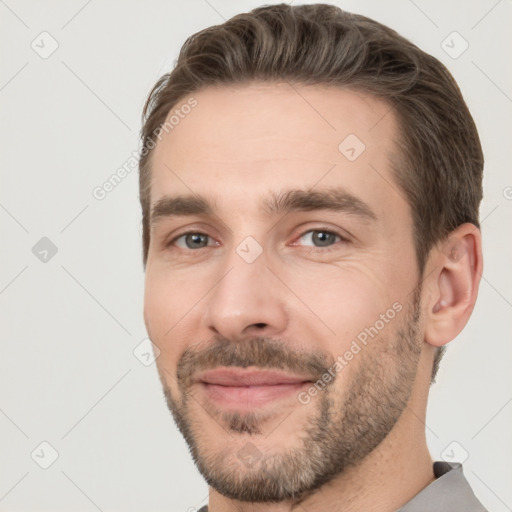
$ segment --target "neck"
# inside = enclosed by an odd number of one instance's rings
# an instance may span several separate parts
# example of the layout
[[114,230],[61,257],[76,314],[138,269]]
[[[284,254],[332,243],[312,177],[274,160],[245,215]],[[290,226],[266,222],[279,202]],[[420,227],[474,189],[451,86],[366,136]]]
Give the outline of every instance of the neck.
[[411,398],[394,428],[375,450],[358,464],[299,501],[290,500],[277,503],[248,503],[227,498],[211,488],[209,499],[209,512],[290,512],[294,511],[323,512],[327,510],[350,512],[365,510],[365,512],[394,512],[406,503],[435,480],[432,460],[428,451],[425,435],[425,421],[428,386],[418,384],[426,381],[418,374]]

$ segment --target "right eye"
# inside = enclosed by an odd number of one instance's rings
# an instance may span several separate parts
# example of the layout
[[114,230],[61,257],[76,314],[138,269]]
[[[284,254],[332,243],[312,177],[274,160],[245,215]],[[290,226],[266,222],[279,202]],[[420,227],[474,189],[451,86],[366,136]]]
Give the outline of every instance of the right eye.
[[168,246],[175,245],[183,250],[191,249],[193,250],[208,247],[208,241],[210,238],[209,236],[203,233],[199,232],[189,231],[178,236],[169,242]]

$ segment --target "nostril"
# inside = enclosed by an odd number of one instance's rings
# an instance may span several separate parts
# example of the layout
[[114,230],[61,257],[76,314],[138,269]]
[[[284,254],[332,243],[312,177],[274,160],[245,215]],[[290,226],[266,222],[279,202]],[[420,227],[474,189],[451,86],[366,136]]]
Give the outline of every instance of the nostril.
[[254,325],[259,328],[263,328],[266,327],[267,324],[265,323],[258,323],[254,324]]

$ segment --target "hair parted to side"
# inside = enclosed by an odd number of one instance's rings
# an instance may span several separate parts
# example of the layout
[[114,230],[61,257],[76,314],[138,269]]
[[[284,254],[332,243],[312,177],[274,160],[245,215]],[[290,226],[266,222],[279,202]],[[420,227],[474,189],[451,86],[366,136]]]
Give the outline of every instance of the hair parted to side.
[[[461,223],[469,222],[479,227],[479,207],[482,197],[483,155],[476,127],[456,82],[443,64],[388,27],[361,15],[352,14],[330,4],[294,5],[280,4],[256,8],[248,13],[239,14],[222,24],[210,27],[190,36],[183,45],[174,69],[160,78],[150,93],[143,111],[142,146],[139,167],[139,178],[143,231],[143,262],[146,266],[150,240],[151,155],[155,140],[172,108],[189,95],[207,87],[227,85],[256,81],[287,81],[293,84],[337,86],[371,94],[387,102],[396,114],[399,125],[398,143],[400,154],[393,168],[394,176],[412,210],[415,246],[420,277],[423,273],[429,251]],[[434,380],[442,353],[437,350],[432,376]]]

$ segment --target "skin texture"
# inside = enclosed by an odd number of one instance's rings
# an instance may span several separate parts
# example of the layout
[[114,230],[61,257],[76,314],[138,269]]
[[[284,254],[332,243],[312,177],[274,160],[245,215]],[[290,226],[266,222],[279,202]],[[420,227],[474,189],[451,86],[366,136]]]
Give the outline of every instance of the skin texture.
[[[480,233],[474,225],[462,224],[445,242],[432,250],[423,277],[417,271],[411,210],[394,179],[388,158],[397,152],[397,120],[387,104],[363,93],[320,86],[254,83],[206,90],[193,94],[198,105],[156,145],[152,158],[151,205],[167,196],[190,195],[207,197],[216,207],[212,214],[160,216],[153,225],[147,263],[144,316],[149,336],[161,352],[156,362],[167,402],[199,468],[210,485],[210,512],[238,511],[343,510],[391,511],[399,508],[433,480],[432,462],[425,443],[425,412],[435,346],[445,345],[461,331],[474,308],[482,266]],[[223,366],[276,369],[302,374],[314,382],[341,357],[344,363],[324,389],[311,396],[306,404],[295,392],[260,407],[219,407],[195,380],[198,371]],[[293,188],[313,193],[341,187],[364,203],[375,213],[375,220],[344,211],[316,209],[270,215],[261,207],[265,199]],[[352,133],[366,146],[353,162],[338,147]],[[357,353],[347,356],[359,334],[372,326],[377,331]],[[203,233],[206,237],[183,236],[185,232]],[[258,256],[249,263],[244,254]]]

